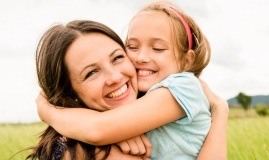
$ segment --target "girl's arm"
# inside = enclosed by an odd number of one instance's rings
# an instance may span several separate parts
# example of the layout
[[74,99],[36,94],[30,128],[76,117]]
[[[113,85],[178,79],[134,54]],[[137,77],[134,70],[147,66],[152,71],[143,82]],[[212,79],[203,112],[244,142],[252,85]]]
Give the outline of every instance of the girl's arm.
[[211,91],[207,84],[201,81],[201,83],[203,87],[204,92],[211,106],[212,122],[211,127],[206,139],[200,152],[197,158],[199,160],[205,160],[203,159],[212,160],[227,160],[227,144],[226,133],[227,125],[229,110],[227,102],[215,94]]
[[63,135],[87,143],[94,145],[100,145],[111,144],[131,138],[176,120],[186,116],[185,111],[179,105],[171,94],[167,88],[159,88],[149,93],[145,96],[129,104],[104,112],[99,112],[88,109],[77,108],[63,109],[57,109],[54,107],[47,107],[53,105],[49,104],[41,95],[37,100],[38,110],[40,118],[54,128]]

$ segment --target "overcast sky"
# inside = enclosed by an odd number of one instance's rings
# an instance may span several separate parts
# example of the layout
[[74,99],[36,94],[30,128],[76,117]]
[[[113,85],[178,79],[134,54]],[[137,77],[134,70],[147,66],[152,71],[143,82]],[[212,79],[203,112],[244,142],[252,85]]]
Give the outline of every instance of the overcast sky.
[[[133,15],[143,6],[150,1],[144,0],[60,0],[55,1],[51,0],[0,0],[0,93],[0,122],[29,122],[38,120],[34,100],[39,90],[35,73],[35,65],[34,60],[35,50],[38,41],[44,31],[50,26],[55,23],[65,23],[72,20],[79,19],[85,19],[99,21],[109,26],[113,29],[123,38],[129,22]],[[263,0],[174,0],[185,12],[195,19],[209,40],[212,48],[212,58],[210,64],[205,70],[202,77],[211,87],[213,90],[226,99],[230,98],[241,92],[251,95],[261,94],[265,95],[269,95],[269,56],[268,52],[269,34],[269,0]]]

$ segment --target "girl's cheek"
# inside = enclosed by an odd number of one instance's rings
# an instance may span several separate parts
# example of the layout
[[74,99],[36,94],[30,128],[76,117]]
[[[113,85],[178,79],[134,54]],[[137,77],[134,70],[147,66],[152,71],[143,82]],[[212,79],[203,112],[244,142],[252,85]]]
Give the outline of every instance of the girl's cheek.
[[135,58],[135,54],[133,53],[131,52],[133,51],[128,51],[127,54],[128,58],[133,62],[134,58]]

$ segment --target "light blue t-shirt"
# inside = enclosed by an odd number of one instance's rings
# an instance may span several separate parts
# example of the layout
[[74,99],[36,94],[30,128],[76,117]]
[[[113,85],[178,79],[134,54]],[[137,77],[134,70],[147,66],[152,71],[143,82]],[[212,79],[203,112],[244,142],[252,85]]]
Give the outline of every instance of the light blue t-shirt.
[[173,74],[169,76],[165,79],[159,83],[151,87],[148,92],[158,88],[163,87],[168,88],[170,92],[179,104],[185,111],[187,116],[183,118],[162,126],[150,131],[146,134],[149,139],[152,143],[153,149],[151,156],[151,160],[192,160],[196,159],[206,137],[209,131],[211,124],[211,114],[209,110],[210,108],[209,104],[205,96],[199,81],[194,75],[193,73],[183,72],[184,73]]

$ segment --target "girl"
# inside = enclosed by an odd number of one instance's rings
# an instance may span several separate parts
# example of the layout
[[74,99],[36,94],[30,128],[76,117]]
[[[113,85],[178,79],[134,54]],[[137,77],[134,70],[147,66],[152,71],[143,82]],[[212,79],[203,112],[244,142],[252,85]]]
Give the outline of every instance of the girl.
[[[128,55],[135,65],[137,70],[138,82],[138,87],[140,91],[149,91],[146,95],[139,99],[127,105],[123,105],[115,109],[100,113],[91,110],[75,109],[68,109],[60,110],[53,107],[46,107],[51,104],[44,103],[44,99],[38,102],[40,118],[65,136],[80,140],[87,143],[97,145],[101,145],[113,143],[139,135],[146,132],[153,145],[152,159],[195,159],[199,152],[209,130],[211,122],[209,108],[209,104],[205,97],[198,79],[197,78],[209,62],[210,52],[209,44],[193,20],[174,7],[167,4],[159,3],[153,3],[148,6],[137,14],[132,21],[127,39]],[[127,93],[122,88],[129,85],[124,84],[120,86],[115,81],[116,89],[107,94],[105,98],[116,99],[120,99]],[[88,71],[89,75],[85,80],[89,82],[99,77],[102,71],[97,67]],[[61,115],[60,119],[57,115]]]

